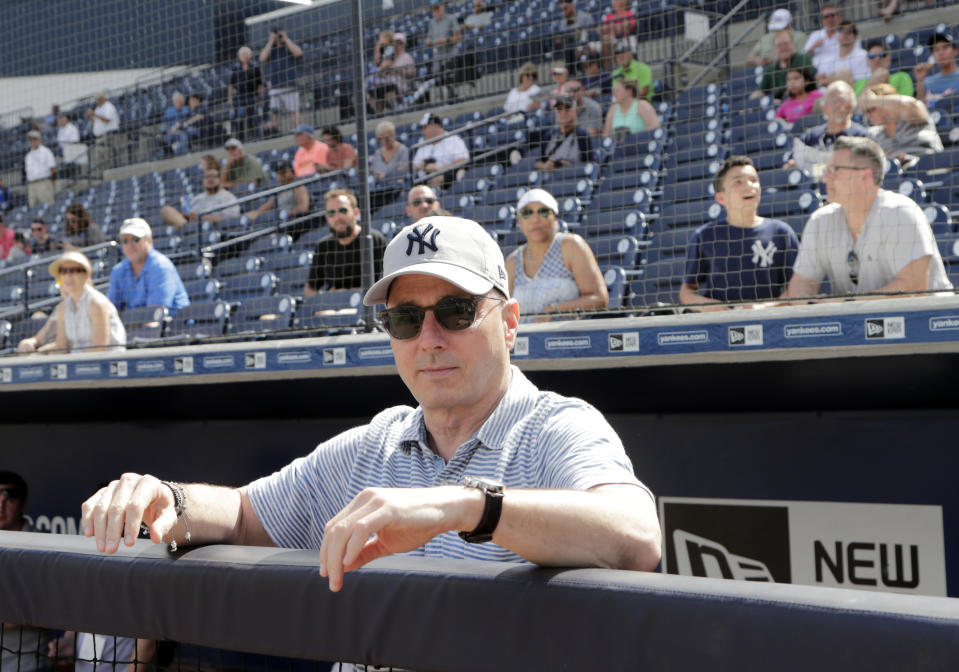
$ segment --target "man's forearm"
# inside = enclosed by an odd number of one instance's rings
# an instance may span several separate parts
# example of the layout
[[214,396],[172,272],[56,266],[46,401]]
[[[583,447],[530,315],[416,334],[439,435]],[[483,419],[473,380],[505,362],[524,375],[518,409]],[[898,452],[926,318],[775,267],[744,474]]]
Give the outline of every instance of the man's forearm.
[[239,489],[203,484],[187,484],[183,486],[186,503],[183,515],[178,519],[174,529],[175,538],[178,544],[186,544],[186,532],[188,526],[191,536],[190,545],[217,543],[251,545],[273,545],[257,519],[247,496]]
[[654,503],[647,492],[634,485],[605,485],[586,491],[507,489],[504,499],[502,516],[493,538],[494,542],[511,550],[529,561],[546,566],[585,566],[652,571],[660,560],[661,535]]

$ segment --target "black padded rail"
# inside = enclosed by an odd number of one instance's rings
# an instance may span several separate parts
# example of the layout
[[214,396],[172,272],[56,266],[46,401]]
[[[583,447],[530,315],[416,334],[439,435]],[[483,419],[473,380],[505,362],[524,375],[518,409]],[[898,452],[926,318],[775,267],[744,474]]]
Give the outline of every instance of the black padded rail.
[[180,641],[226,649],[309,659],[354,661],[426,671],[549,670],[885,670],[959,670],[959,601],[870,592],[715,580],[597,569],[545,569],[528,565],[391,557],[347,576],[342,593],[332,594],[318,572],[317,552],[213,545],[171,555],[162,547],[143,541],[112,556],[96,554],[92,540],[79,537],[0,532],[0,621]]

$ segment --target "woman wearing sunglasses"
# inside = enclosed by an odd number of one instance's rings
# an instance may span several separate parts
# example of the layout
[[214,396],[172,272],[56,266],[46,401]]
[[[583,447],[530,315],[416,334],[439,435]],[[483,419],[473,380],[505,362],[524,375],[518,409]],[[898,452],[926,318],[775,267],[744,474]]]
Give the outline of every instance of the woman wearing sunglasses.
[[86,256],[76,251],[68,251],[49,265],[49,272],[56,279],[64,298],[57,307],[57,327],[56,350],[61,351],[117,349],[122,349],[126,342],[126,333],[115,306],[106,297],[92,286],[92,266]]
[[600,270],[591,249],[579,235],[558,231],[558,204],[550,193],[542,189],[533,189],[524,194],[517,205],[517,222],[527,241],[510,254],[506,261],[506,266],[511,294],[518,300],[522,315],[541,314],[535,321],[550,321],[550,313],[604,309],[608,304],[608,293]]

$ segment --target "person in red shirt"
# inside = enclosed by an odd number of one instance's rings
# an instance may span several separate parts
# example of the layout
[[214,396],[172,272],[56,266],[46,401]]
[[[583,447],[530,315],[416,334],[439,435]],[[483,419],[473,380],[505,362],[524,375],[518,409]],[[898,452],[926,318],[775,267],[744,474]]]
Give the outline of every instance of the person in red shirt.
[[627,41],[634,52],[637,46],[637,24],[635,12],[627,7],[627,0],[612,0],[612,12],[604,15],[600,27],[600,33],[604,57],[608,64],[612,59],[613,49],[614,44],[620,41]]
[[322,140],[328,147],[328,152],[326,162],[331,170],[348,170],[356,165],[357,157],[355,148],[351,145],[342,141],[342,135],[340,130],[335,126],[326,127],[322,132]]
[[325,173],[331,170],[327,162],[329,147],[325,143],[318,141],[313,137],[314,129],[306,124],[301,124],[294,129],[294,137],[299,148],[294,157],[294,172],[297,177],[304,177],[312,175],[318,172]]
[[15,231],[11,228],[7,227],[3,221],[1,214],[0,216],[0,259],[6,259],[14,245],[15,241]]

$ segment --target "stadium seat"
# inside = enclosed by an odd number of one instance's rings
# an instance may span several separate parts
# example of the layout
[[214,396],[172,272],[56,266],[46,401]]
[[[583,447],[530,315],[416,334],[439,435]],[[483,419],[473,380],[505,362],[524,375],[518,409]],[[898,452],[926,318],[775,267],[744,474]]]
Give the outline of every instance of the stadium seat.
[[193,303],[179,310],[171,319],[166,332],[165,340],[198,340],[222,336],[228,328],[230,315],[230,307],[228,303],[223,301]]
[[362,291],[342,289],[322,291],[305,300],[297,311],[296,326],[305,329],[338,330],[353,328],[360,324],[363,317]]
[[284,295],[262,296],[244,299],[233,315],[233,333],[238,334],[275,332],[289,329],[293,323],[293,318],[296,308],[296,301],[292,296]]
[[630,281],[628,305],[640,309],[653,307],[659,305],[677,305],[679,301],[679,290],[682,284],[685,262],[682,258],[670,261],[644,264],[638,272],[637,278]]
[[184,281],[184,286],[191,302],[202,301],[214,301],[219,298],[220,291],[222,287],[222,283],[214,278],[198,278],[196,279]]
[[630,269],[634,268],[638,265],[640,253],[640,246],[638,241],[634,236],[613,235],[593,237],[585,240],[592,250],[597,261],[601,265],[615,265]]
[[587,212],[585,217],[581,219],[580,224],[576,231],[585,237],[591,237],[614,234],[631,236],[641,241],[647,237],[647,227],[645,214],[635,209],[621,209],[592,212]]
[[626,292],[626,274],[624,269],[619,266],[608,266],[601,269],[608,293],[609,299],[607,307],[613,309],[622,307],[623,305]]
[[162,337],[169,318],[169,311],[165,306],[156,305],[124,309],[120,314],[120,318],[125,328],[128,343],[145,342],[152,342]]

